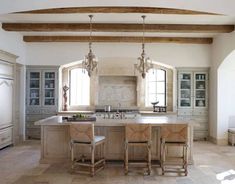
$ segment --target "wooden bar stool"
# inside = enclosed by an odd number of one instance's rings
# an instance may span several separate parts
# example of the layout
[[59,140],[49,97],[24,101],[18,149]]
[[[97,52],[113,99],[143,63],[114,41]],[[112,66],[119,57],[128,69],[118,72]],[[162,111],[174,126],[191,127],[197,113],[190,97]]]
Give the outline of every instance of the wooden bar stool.
[[[129,164],[130,163],[141,164],[145,164],[148,169],[148,173],[150,176],[151,170],[151,125],[147,124],[129,124],[125,126],[125,149],[124,160],[125,174],[128,174]],[[128,147],[131,146],[142,146],[146,147],[147,151],[147,158],[146,162],[129,162],[128,157]]]
[[[78,173],[82,173],[91,174],[93,177],[95,173],[104,168],[105,162],[105,137],[103,136],[95,136],[94,133],[94,125],[93,123],[85,122],[80,122],[78,123],[72,123],[70,126],[70,135],[71,139],[70,143],[71,147],[71,159],[72,163],[71,168],[74,171],[75,166],[81,166],[90,167],[90,172],[88,171],[82,171],[78,169],[76,172]],[[74,157],[74,149],[75,145],[82,146],[89,146],[91,150],[91,158],[89,162],[85,161],[81,158],[79,159]],[[97,160],[95,160],[95,149],[99,144],[101,148],[101,158]]]
[[[184,173],[187,177],[188,172],[187,168],[188,152],[187,154],[188,144],[188,125],[183,124],[179,124],[177,125],[165,125],[161,127],[161,150],[160,157],[162,172],[163,175],[167,172]],[[168,149],[172,146],[177,146],[182,149],[182,153],[178,156],[169,156],[167,155]],[[175,167],[180,165],[180,168]]]

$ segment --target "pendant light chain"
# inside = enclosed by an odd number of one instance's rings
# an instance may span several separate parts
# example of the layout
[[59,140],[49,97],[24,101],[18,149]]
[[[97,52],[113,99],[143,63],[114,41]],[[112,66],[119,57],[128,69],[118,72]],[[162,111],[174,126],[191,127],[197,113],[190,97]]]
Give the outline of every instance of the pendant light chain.
[[89,15],[90,21],[90,28],[89,43],[89,51],[82,63],[82,65],[83,69],[87,71],[87,72],[90,77],[94,69],[98,70],[97,69],[97,59],[93,52],[92,51],[92,21],[93,15]]
[[139,61],[139,65],[135,66],[135,67],[141,74],[142,78],[145,78],[146,74],[147,73],[149,69],[153,68],[152,61],[150,64],[150,58],[148,57],[146,57],[145,50],[145,20],[146,16],[144,15],[141,16],[143,20],[143,30],[142,45],[142,51],[141,55],[138,59]]

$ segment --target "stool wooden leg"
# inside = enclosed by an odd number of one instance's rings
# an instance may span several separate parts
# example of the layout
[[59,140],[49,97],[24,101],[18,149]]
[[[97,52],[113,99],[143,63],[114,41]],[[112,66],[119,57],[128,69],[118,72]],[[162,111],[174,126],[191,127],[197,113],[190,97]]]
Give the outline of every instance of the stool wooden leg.
[[73,171],[74,167],[74,145],[71,141],[70,145],[71,151],[71,168]]
[[235,142],[234,137],[235,139],[235,137],[232,133],[232,137],[231,135],[232,139],[232,141],[231,145],[234,146]]
[[125,164],[125,174],[128,174],[128,143],[125,143],[125,162],[124,160]]
[[164,167],[166,152],[166,147],[164,143],[163,142],[162,149],[162,165],[161,163],[162,167],[161,166],[162,170],[162,175],[166,174],[165,173],[165,168]]
[[187,165],[188,167],[188,155],[187,157],[188,153],[188,147],[186,144],[185,149],[185,176],[189,175],[188,174]]
[[148,175],[152,174],[151,173],[151,145],[148,145],[147,149],[148,147]]
[[95,147],[93,144],[91,147],[91,176],[94,176],[95,170],[94,165],[95,167]]
[[103,157],[104,161],[103,164],[105,167],[105,161],[106,163],[105,158],[105,141],[103,144]]

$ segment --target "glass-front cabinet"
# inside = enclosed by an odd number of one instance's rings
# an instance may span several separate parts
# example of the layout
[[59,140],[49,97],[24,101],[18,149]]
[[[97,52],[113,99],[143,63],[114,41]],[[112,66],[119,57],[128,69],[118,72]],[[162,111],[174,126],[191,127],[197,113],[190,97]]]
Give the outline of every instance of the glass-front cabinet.
[[195,72],[194,77],[194,87],[195,91],[194,98],[194,107],[198,108],[207,107],[207,80],[208,76],[207,78],[207,73],[199,72]]
[[55,106],[56,104],[56,99],[57,97],[56,92],[57,83],[56,85],[57,79],[57,72],[53,71],[37,71],[33,70],[28,72],[28,90],[27,88],[28,94],[28,100],[27,105],[30,106]]
[[58,71],[59,67],[55,66],[27,66],[27,77],[26,81],[27,83],[26,87],[27,97],[26,104],[27,102],[26,111],[26,137],[29,139],[40,139],[40,126],[34,125],[34,122],[57,114],[58,108]]
[[178,107],[181,108],[203,108],[207,107],[207,83],[208,77],[206,72],[179,72],[178,77],[178,89],[179,87],[178,96]]
[[56,76],[55,72],[49,71],[45,71],[47,72],[43,72],[44,78],[43,82],[44,82],[43,101],[43,105],[47,105],[51,106],[55,105],[56,100],[55,99],[55,83],[56,85],[55,80],[55,74]]
[[188,72],[189,73],[179,73],[179,106],[182,107],[187,108],[191,108],[192,106],[192,73]]
[[29,99],[28,105],[35,106],[39,106],[40,104],[40,94],[41,78],[41,72],[37,71],[32,71],[30,72],[29,73],[29,95],[28,99]]

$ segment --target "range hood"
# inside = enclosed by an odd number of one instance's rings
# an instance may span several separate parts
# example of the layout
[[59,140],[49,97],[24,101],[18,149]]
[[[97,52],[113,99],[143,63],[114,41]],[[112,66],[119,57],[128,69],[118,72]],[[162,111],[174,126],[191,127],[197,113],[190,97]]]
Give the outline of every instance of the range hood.
[[119,108],[120,109],[136,109],[137,105],[137,77],[133,76],[99,76],[99,80],[98,101],[98,105],[99,107],[103,107],[106,105],[110,105],[115,109]]

